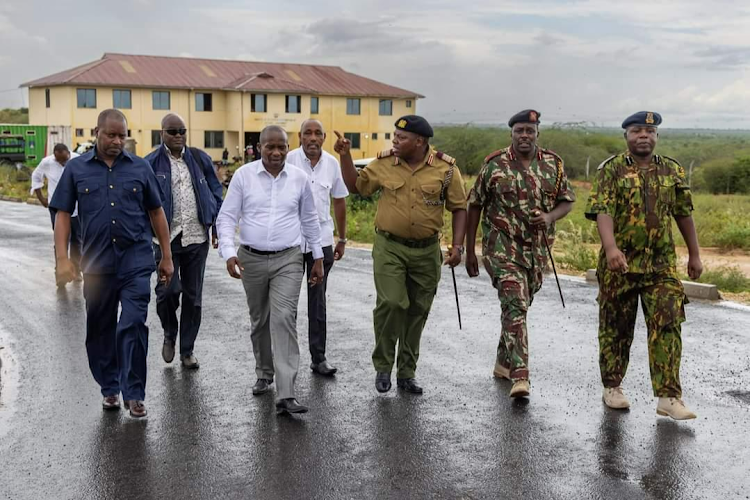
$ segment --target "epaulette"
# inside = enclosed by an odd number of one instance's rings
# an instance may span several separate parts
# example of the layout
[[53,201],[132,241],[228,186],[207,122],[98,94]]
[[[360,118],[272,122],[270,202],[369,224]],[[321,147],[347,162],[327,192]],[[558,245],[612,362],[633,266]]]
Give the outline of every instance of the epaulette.
[[495,151],[487,156],[484,161],[486,163],[490,162],[493,159],[507,152],[506,148]]
[[549,149],[541,148],[540,149],[541,153],[544,154],[548,154],[553,156],[557,159],[562,160],[562,159],[559,154]]
[[389,150],[384,150],[377,153],[377,158],[380,159],[389,157],[393,155],[393,150],[391,149],[387,149]]
[[662,158],[670,161],[673,162],[679,166],[681,166],[681,165],[678,160],[675,159],[671,157],[664,155],[662,155]]
[[437,158],[442,160],[451,165],[455,165],[456,161],[454,158],[442,152],[438,151],[437,150],[436,155]]
[[604,166],[618,156],[619,155],[613,155],[603,161],[597,168],[597,170],[600,170],[605,167]]

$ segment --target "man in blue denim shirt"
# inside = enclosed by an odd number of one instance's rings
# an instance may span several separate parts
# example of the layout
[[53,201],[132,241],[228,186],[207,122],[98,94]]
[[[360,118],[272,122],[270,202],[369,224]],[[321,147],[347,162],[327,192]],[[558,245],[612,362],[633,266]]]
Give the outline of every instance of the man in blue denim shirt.
[[[170,113],[163,118],[161,125],[162,145],[145,157],[153,169],[160,186],[165,214],[170,227],[171,250],[175,274],[168,287],[159,282],[155,289],[156,307],[164,332],[162,355],[165,362],[171,363],[175,355],[175,344],[179,329],[180,345],[180,358],[183,368],[198,369],[199,363],[193,352],[195,341],[200,327],[202,314],[202,296],[205,267],[209,248],[208,230],[213,225],[222,201],[223,189],[216,176],[211,158],[205,153],[196,148],[186,146],[186,125],[178,114]],[[154,251],[158,259],[161,254],[161,247],[154,244]],[[213,244],[215,249],[218,245],[214,227]],[[176,311],[180,306],[181,310],[179,325]]]
[[[123,150],[127,134],[127,120],[121,112],[110,108],[100,113],[97,124],[95,148],[67,164],[50,204],[57,212],[55,234],[58,280],[64,282],[74,279],[74,267],[68,256],[66,243],[70,233],[70,216],[77,202],[82,236],[82,263],[87,319],[86,345],[90,369],[101,390],[104,410],[119,409],[119,393],[122,392],[125,406],[133,417],[145,417],[146,358],[148,343],[147,312],[150,299],[150,276],[156,268],[152,245],[152,225],[165,252],[159,263],[159,281],[168,284],[173,273],[172,257],[169,248],[169,229],[161,203],[160,190],[153,172],[146,161]],[[118,322],[118,304],[122,309]]]

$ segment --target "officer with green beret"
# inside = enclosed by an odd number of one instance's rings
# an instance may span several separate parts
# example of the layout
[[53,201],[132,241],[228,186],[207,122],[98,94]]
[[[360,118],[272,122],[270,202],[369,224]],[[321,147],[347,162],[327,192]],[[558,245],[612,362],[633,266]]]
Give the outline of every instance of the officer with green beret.
[[513,380],[510,397],[527,397],[530,392],[526,317],[535,294],[541,289],[547,258],[544,233],[550,246],[554,243],[555,222],[569,213],[575,200],[575,195],[564,171],[562,160],[556,153],[536,146],[539,134],[540,112],[528,109],[515,114],[509,121],[512,145],[487,156],[469,196],[467,235],[468,244],[466,265],[469,277],[479,276],[478,260],[471,242],[475,241],[477,228],[481,217],[483,238],[482,243],[483,263],[498,293],[502,311],[502,329],[493,374],[497,378]]
[[648,332],[649,363],[654,396],[658,398],[657,414],[679,420],[696,418],[682,400],[679,372],[681,357],[681,323],[685,321],[684,305],[687,299],[676,269],[676,257],[672,231],[673,218],[687,245],[689,254],[687,272],[691,279],[698,279],[702,272],[697,235],[691,214],[693,207],[691,194],[683,169],[675,159],[654,154],[662,118],[658,113],[643,111],[630,116],[622,123],[628,150],[604,161],[599,167],[597,179],[591,193],[586,211],[586,218],[596,221],[602,244],[597,271],[599,287],[599,362],[603,386],[603,401],[609,408],[626,409],[631,405],[623,393],[621,384],[627,370],[639,300],[643,309]]
[[337,139],[334,149],[340,156],[343,179],[349,191],[368,197],[380,191],[375,222],[376,237],[372,252],[377,301],[373,314],[376,345],[372,357],[376,373],[375,387],[381,393],[391,389],[391,372],[395,361],[397,365],[397,384],[399,389],[420,395],[423,391],[414,379],[419,355],[420,338],[436,292],[441,272],[440,232],[443,226],[443,210],[452,212],[453,244],[444,264],[454,267],[461,262],[466,222],[466,189],[454,158],[435,150],[428,143],[434,132],[428,122],[420,116],[408,115],[396,120],[392,149],[380,152],[376,159],[358,173],[354,166],[350,150],[350,141],[336,131]]

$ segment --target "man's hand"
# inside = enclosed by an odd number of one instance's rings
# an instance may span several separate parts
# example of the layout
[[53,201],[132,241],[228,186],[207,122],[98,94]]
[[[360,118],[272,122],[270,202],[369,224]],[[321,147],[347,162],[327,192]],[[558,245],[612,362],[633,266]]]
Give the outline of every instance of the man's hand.
[[339,131],[333,131],[337,137],[337,139],[334,145],[334,151],[341,156],[345,156],[350,154],[351,142],[350,140],[343,137]]
[[58,259],[57,263],[56,272],[56,282],[58,286],[63,286],[68,283],[73,281],[76,276],[76,272],[75,267],[71,260],[67,257]]
[[170,254],[169,258],[161,257],[158,267],[159,282],[165,286],[168,286],[172,278],[174,271],[174,267],[172,259]]
[[242,275],[241,274],[244,270],[237,257],[230,257],[226,262],[227,270],[230,276],[237,279],[241,279]]
[[346,247],[346,243],[339,241],[336,245],[334,251],[334,261],[337,261],[343,258],[345,251]]
[[316,286],[323,282],[324,274],[323,259],[316,259],[310,273],[310,277],[309,282],[312,286]]
[[479,276],[479,272],[478,261],[476,254],[472,251],[467,252],[465,265],[467,272],[470,277],[475,277]]
[[455,267],[460,264],[461,260],[461,253],[458,247],[450,246],[448,248],[449,254],[444,260],[444,265],[448,265],[451,267]]
[[608,270],[615,272],[627,273],[628,269],[627,259],[623,253],[615,246],[612,250],[605,250],[607,260]]
[[531,225],[537,227],[543,227],[546,229],[550,227],[553,223],[552,217],[548,213],[542,212],[539,210],[534,210],[532,214],[533,216],[530,220]]
[[693,280],[699,279],[702,274],[703,270],[703,266],[700,257],[696,256],[694,257],[690,256],[688,260],[687,268],[688,276]]

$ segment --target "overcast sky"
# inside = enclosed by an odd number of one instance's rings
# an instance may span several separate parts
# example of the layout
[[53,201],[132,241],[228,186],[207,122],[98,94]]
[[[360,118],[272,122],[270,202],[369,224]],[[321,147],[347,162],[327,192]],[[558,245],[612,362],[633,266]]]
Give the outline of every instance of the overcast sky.
[[665,127],[750,128],[750,1],[580,0],[539,0],[532,2],[497,0],[328,1],[178,1],[136,0],[113,2],[27,0],[0,4],[0,107],[18,107],[27,103],[25,91],[16,90],[20,83],[101,58],[104,52],[217,58],[338,65],[349,71],[426,95],[418,104],[418,112],[434,122],[500,123],[517,111],[531,106],[542,112],[542,123],[588,121],[603,125],[618,125],[626,115],[642,109],[662,112]]

